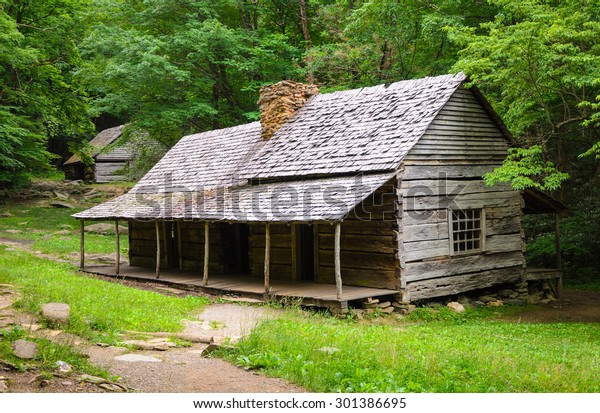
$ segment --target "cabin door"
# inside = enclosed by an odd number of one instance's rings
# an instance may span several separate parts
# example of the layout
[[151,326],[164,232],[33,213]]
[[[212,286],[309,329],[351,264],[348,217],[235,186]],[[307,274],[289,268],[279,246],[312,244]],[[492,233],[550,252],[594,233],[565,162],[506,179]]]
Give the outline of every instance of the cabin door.
[[296,227],[296,247],[297,245],[296,258],[297,261],[296,266],[298,272],[296,279],[304,281],[315,281],[314,266],[315,261],[314,252],[314,236],[313,227],[305,224],[298,224]]

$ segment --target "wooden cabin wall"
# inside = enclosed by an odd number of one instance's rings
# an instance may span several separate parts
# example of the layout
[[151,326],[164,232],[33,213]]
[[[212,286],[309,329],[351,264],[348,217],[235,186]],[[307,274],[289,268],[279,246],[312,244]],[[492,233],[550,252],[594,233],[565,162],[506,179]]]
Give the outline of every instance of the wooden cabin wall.
[[[397,257],[397,240],[394,233],[397,228],[395,179],[382,187],[356,207],[341,224],[341,269],[342,283],[346,285],[393,289],[399,289],[399,261]],[[335,226],[328,224],[317,225],[318,261],[317,281],[323,283],[335,283],[334,266],[334,236]]]
[[[506,155],[507,143],[502,133],[470,91],[460,88],[435,119],[423,137],[413,148],[404,160],[404,171],[399,186],[402,193],[403,215],[399,225],[402,241],[402,281],[412,300],[448,295],[521,279],[524,269],[524,246],[522,228],[522,199],[520,193],[503,184],[487,187],[480,176],[500,165]],[[448,222],[448,209],[455,207],[463,209],[485,208],[486,245],[483,252],[451,256]]]
[[[291,225],[283,224],[271,224],[270,227],[270,276],[271,280],[294,280],[295,276],[292,272],[292,248]],[[249,227],[249,255],[251,274],[257,277],[264,277],[265,239],[265,224],[251,224]]]
[[[156,230],[154,221],[129,221],[129,261],[131,266],[135,266],[151,268],[156,268]],[[167,255],[167,249],[163,241],[161,245],[161,268],[168,268]],[[159,227],[162,234],[162,224]]]
[[[180,227],[179,231],[181,236],[182,266],[184,270],[193,270],[197,271],[201,274],[203,271],[204,261],[205,235],[204,237],[205,226],[205,222],[186,222],[184,221],[179,223]],[[230,225],[221,223],[211,223],[209,226],[209,274],[225,274],[229,268],[225,258],[234,256],[232,250],[232,242],[228,242],[233,238]]]
[[[202,275],[204,260],[204,222],[180,222],[164,223],[160,222],[161,248],[161,268],[177,268],[181,265],[182,269],[198,271],[200,276]],[[151,268],[156,268],[156,237],[155,222],[135,221],[129,221],[129,240],[130,244],[129,251],[130,265]],[[222,274],[230,270],[231,257],[235,257],[232,228],[229,224],[211,223],[209,229],[210,244],[209,249],[209,274]],[[167,232],[169,227],[173,228],[170,237]],[[181,245],[181,257],[177,251]],[[176,239],[180,233],[181,243]],[[178,231],[177,227],[178,223],[180,227]]]
[[115,173],[121,171],[127,167],[128,162],[124,161],[114,161],[112,162],[97,162],[94,166],[95,174],[94,178],[96,182],[101,183],[105,183],[117,181],[125,181],[127,180],[126,176],[120,173]]

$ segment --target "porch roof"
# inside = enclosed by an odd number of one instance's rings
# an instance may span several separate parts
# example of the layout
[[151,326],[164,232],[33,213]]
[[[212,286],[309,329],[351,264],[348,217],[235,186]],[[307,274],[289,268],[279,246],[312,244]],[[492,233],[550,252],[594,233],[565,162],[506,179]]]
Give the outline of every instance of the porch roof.
[[388,172],[375,174],[346,176],[242,186],[199,189],[192,191],[166,191],[155,193],[134,190],[113,200],[73,215],[75,218],[93,220],[120,219],[127,220],[138,219],[192,220],[238,222],[302,222],[339,221],[345,218],[352,209],[396,175]]

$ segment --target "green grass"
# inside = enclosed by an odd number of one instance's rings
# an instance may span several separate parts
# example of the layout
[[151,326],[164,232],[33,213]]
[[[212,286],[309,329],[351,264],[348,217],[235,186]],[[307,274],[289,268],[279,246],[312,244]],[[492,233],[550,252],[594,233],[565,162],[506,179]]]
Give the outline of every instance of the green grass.
[[600,279],[596,278],[585,278],[581,279],[564,279],[563,281],[565,287],[570,289],[584,291],[591,291],[600,292]]
[[[48,340],[28,337],[25,331],[17,326],[10,330],[0,330],[0,359],[7,361],[13,364],[21,371],[25,371],[31,368],[37,368],[43,372],[51,372],[56,370],[56,362],[61,361],[65,362],[72,366],[75,372],[84,373],[108,379],[112,378],[108,372],[90,363],[86,357],[67,346],[56,344]],[[31,360],[24,360],[14,356],[12,349],[12,343],[19,339],[25,339],[36,342],[38,346],[38,353],[35,359]]]
[[[40,251],[47,254],[55,254],[61,258],[67,258],[68,254],[79,252],[79,222],[70,216],[82,209],[62,209],[33,207],[29,208],[21,205],[16,205],[11,207],[4,207],[1,212],[9,212],[14,216],[0,218],[0,236],[6,238],[32,240],[31,248],[35,251]],[[115,252],[116,244],[114,235],[105,235],[86,233],[85,238],[86,253],[110,254]],[[127,254],[128,246],[128,236],[120,236],[121,254]],[[19,230],[19,233],[10,233],[5,230]],[[63,230],[64,233],[56,233]]]
[[[318,392],[600,392],[600,326],[593,324],[520,324],[497,321],[468,315],[463,318],[385,326],[367,325],[321,316],[292,316],[262,323],[249,337],[241,342],[238,349],[223,356],[246,368],[260,368],[268,374],[285,378]],[[331,349],[330,353],[320,350],[327,347]]]
[[9,252],[0,246],[0,283],[16,285],[23,297],[16,305],[35,314],[40,311],[41,304],[48,302],[65,302],[71,305],[71,318],[66,330],[78,335],[97,341],[105,341],[112,342],[117,339],[117,334],[125,330],[144,331],[159,331],[176,332],[182,328],[181,321],[199,310],[209,302],[207,298],[188,296],[184,298],[169,297],[153,292],[145,291],[80,275],[73,267],[38,258],[26,252]]

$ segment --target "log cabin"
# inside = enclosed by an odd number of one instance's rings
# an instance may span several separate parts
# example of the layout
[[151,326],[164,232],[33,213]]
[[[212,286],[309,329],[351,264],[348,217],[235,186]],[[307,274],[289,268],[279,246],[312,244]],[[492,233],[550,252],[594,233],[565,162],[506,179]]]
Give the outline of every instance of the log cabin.
[[88,143],[93,150],[90,155],[94,162],[89,168],[83,163],[79,155],[75,154],[70,157],[62,166],[66,179],[73,180],[87,180],[99,183],[105,183],[117,181],[126,181],[127,179],[123,171],[129,164],[133,158],[131,151],[126,147],[122,145],[116,146],[112,146],[122,134],[124,125],[106,129],[102,131]]
[[[458,73],[319,95],[316,86],[286,81],[260,89],[260,122],[185,136],[127,194],[74,215],[82,223],[81,267],[84,263],[84,220],[115,220],[129,223],[129,265],[110,269],[86,268],[93,273],[170,280],[209,291],[261,296],[265,298],[294,298],[310,305],[344,308],[353,301],[393,295],[403,302],[440,297],[502,284],[523,283],[528,278],[524,255],[523,213],[559,213],[563,206],[537,190],[516,191],[506,184],[486,186],[481,176],[501,164],[513,139],[503,123],[476,87],[466,87],[467,77]],[[557,277],[560,272],[549,270],[535,277]]]

